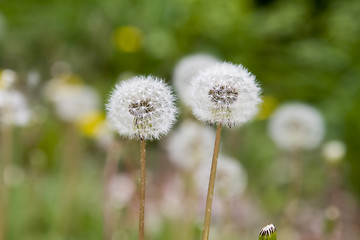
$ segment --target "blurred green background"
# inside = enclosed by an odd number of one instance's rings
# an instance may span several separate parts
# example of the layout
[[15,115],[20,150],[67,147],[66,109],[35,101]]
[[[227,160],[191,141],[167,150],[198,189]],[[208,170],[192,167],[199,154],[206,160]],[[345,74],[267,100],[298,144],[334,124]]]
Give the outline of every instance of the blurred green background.
[[[103,174],[106,152],[97,146],[92,139],[82,136],[73,128],[56,117],[51,105],[42,97],[42,89],[48,80],[53,78],[52,68],[57,61],[66,62],[71,68],[71,72],[96,89],[100,95],[103,109],[110,90],[118,80],[134,74],[152,74],[164,78],[171,84],[173,70],[177,62],[185,55],[202,52],[209,53],[223,60],[243,64],[258,78],[265,96],[271,97],[273,104],[261,121],[257,120],[241,129],[224,130],[223,151],[239,159],[248,173],[248,184],[247,193],[258,202],[258,211],[264,212],[268,218],[255,224],[256,228],[247,235],[236,234],[236,239],[256,239],[257,232],[262,226],[278,219],[284,206],[283,197],[286,186],[274,183],[274,173],[268,170],[273,160],[283,155],[275,146],[267,135],[267,119],[275,105],[289,101],[302,101],[313,105],[323,114],[326,124],[325,140],[338,139],[345,143],[347,150],[345,158],[335,169],[340,176],[337,183],[329,182],[327,175],[329,168],[321,158],[320,148],[305,155],[305,166],[304,199],[315,208],[323,211],[324,189],[336,185],[352,197],[353,205],[345,203],[353,212],[359,212],[360,182],[360,19],[360,1],[356,0],[241,0],[86,0],[0,0],[0,69],[13,69],[20,76],[16,87],[26,93],[29,106],[41,114],[41,120],[26,127],[13,129],[13,161],[22,171],[22,181],[9,188],[7,211],[7,240],[38,239],[102,239],[104,227],[102,206]],[[166,171],[165,155],[159,142],[149,144],[149,170],[154,175]],[[73,138],[69,134],[77,135],[74,145],[81,159],[74,173],[64,176],[63,158],[66,153],[66,142]],[[124,219],[114,239],[136,239],[136,216],[132,220]],[[137,141],[121,141],[132,166],[136,169],[138,165]],[[169,220],[158,234],[153,234],[150,239],[174,239],[174,223]],[[31,72],[39,76],[40,84],[29,91],[26,80]],[[77,182],[76,188],[66,197],[66,181]],[[190,115],[182,106],[179,123]],[[354,232],[336,239],[358,239]],[[355,229],[359,227],[360,218],[351,221]],[[128,170],[120,160],[118,170],[123,171]],[[200,225],[193,226],[199,240]],[[326,239],[322,238],[303,238],[296,236],[300,239]]]

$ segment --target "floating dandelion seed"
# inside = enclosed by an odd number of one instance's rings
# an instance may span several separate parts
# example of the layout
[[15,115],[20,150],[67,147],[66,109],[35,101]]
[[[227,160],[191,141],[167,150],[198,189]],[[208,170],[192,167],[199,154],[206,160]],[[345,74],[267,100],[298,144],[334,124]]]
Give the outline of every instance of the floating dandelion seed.
[[194,54],[185,57],[180,60],[177,64],[174,70],[173,77],[174,85],[177,92],[180,98],[186,105],[191,106],[192,99],[191,90],[191,81],[201,70],[217,63],[219,63],[218,59],[210,55],[206,54]]
[[132,78],[117,85],[111,96],[107,106],[108,114],[108,118],[110,122],[119,134],[131,138],[141,138],[147,140],[157,139],[162,135],[166,134],[172,126],[175,120],[176,112],[177,112],[174,103],[174,97],[169,87],[160,80],[151,76],[140,76]]
[[270,120],[268,129],[271,137],[278,146],[279,147],[285,150],[290,150],[303,149],[310,150],[316,148],[322,141],[324,134],[324,123],[321,114],[314,108],[308,105],[300,103],[289,103],[281,106],[274,113]]
[[255,77],[245,68],[241,65],[236,65],[229,63],[218,63],[202,71],[193,79],[192,84],[193,85],[192,92],[193,97],[192,105],[193,113],[199,120],[211,123],[221,123],[230,127],[243,124],[253,118],[257,112],[258,105],[261,101],[259,94],[260,94],[260,88],[256,82]]

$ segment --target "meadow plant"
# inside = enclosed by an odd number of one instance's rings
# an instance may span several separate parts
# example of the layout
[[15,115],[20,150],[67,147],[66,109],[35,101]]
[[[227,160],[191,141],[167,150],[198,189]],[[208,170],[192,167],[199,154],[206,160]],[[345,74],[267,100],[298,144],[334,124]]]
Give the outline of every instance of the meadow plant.
[[283,221],[286,224],[292,225],[298,210],[298,205],[303,185],[303,162],[300,155],[305,151],[312,150],[319,146],[324,136],[325,128],[323,119],[321,113],[310,105],[297,102],[282,104],[274,113],[269,121],[268,130],[270,136],[278,147],[284,151],[290,154],[291,163],[290,176],[291,177],[289,190],[287,200],[288,204]]
[[259,236],[259,240],[276,240],[277,238],[277,234],[275,226],[272,224],[266,226],[260,231]]
[[10,172],[12,163],[13,159],[13,127],[22,127],[28,125],[31,117],[31,113],[24,95],[20,91],[13,89],[17,79],[17,73],[8,69],[0,71],[0,158],[1,156],[0,165],[0,239],[5,239],[6,233],[6,226],[7,218],[6,220],[7,210],[8,192],[5,184]]
[[160,79],[150,76],[137,76],[122,82],[117,85],[110,96],[107,106],[107,116],[114,129],[121,135],[128,138],[140,140],[140,151],[141,155],[140,160],[140,200],[139,223],[139,240],[144,239],[144,222],[145,200],[145,181],[146,173],[145,169],[146,161],[146,140],[151,140],[158,139],[169,131],[175,121],[177,110],[174,104],[175,99],[170,88]]
[[192,100],[191,104],[194,115],[201,121],[217,125],[214,149],[212,160],[206,206],[202,240],[209,240],[210,221],[216,174],[219,151],[220,146],[221,130],[223,125],[230,127],[242,125],[253,118],[257,112],[259,103],[261,102],[260,93],[260,88],[256,82],[256,78],[243,66],[225,62],[213,65],[199,72],[192,80]]

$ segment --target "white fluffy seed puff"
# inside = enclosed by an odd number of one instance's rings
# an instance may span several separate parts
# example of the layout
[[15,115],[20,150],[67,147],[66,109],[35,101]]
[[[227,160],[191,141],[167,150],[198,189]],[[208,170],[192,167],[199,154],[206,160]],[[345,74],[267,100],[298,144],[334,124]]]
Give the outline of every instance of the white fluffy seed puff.
[[170,88],[160,79],[150,76],[138,76],[122,82],[116,86],[111,95],[107,107],[107,116],[111,124],[119,134],[131,138],[136,138],[148,140],[158,139],[162,135],[166,134],[172,126],[176,117],[177,110],[174,104],[175,99]]
[[284,150],[296,150],[303,149],[310,150],[316,148],[321,142],[324,136],[324,122],[321,114],[314,108],[306,104],[296,103],[288,103],[281,106],[274,113],[270,120],[268,128],[270,136],[278,146],[280,148]]
[[236,65],[224,62],[213,65],[199,72],[199,73],[192,81],[192,107],[194,115],[201,121],[209,122],[210,124],[221,123],[230,127],[242,124],[252,119],[258,111],[258,105],[261,101],[260,94],[261,90],[256,82],[256,78],[245,68],[241,65]]

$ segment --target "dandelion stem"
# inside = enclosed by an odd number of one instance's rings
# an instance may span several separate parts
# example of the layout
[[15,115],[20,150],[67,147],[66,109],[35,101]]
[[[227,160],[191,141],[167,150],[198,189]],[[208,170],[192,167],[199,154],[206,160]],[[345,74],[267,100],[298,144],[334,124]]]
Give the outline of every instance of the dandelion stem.
[[114,225],[114,216],[111,207],[109,196],[110,195],[109,191],[111,180],[116,174],[117,170],[118,156],[121,150],[122,146],[120,143],[114,141],[108,148],[107,151],[107,156],[105,161],[104,172],[104,193],[103,191],[104,197],[103,195],[104,203],[103,207],[104,215],[104,238],[105,240],[109,240],[112,238]]
[[212,203],[214,190],[216,174],[219,151],[221,135],[222,124],[217,122],[217,127],[216,134],[212,163],[208,190],[207,199],[205,213],[204,227],[203,232],[202,240],[208,240],[209,238],[210,222],[211,217]]
[[145,186],[146,180],[145,182],[146,176],[146,141],[142,138],[141,137],[140,146],[140,151],[141,155],[140,162],[140,202],[139,221],[139,240],[143,240],[144,238],[144,223],[145,203]]
[[301,194],[303,185],[303,164],[302,160],[300,156],[300,150],[296,149],[291,154],[291,167],[290,172],[291,176],[291,180],[289,188],[287,195],[287,206],[285,206],[286,211],[281,221],[283,225],[293,226],[298,210],[299,206],[299,202],[301,198]]
[[1,126],[1,154],[2,152],[0,163],[0,240],[4,240],[6,237],[6,225],[7,221],[6,217],[7,213],[7,200],[8,196],[7,188],[4,181],[4,172],[6,168],[10,163],[11,165],[12,157],[12,149],[13,151],[12,144],[12,127],[9,125],[4,124],[0,124]]

